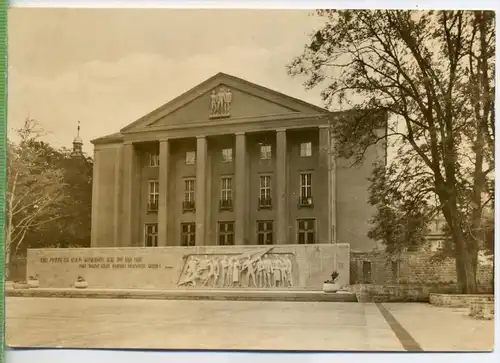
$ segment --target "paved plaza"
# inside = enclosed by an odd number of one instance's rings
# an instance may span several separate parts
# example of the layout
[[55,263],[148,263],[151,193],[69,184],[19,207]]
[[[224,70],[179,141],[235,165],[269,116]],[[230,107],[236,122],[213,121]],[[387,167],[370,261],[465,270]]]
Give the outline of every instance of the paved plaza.
[[6,338],[8,346],[60,347],[192,349],[330,350],[439,351],[485,351],[493,349],[494,322],[475,320],[468,316],[465,309],[440,308],[428,304],[408,303],[383,303],[276,302],[151,300],[6,297]]

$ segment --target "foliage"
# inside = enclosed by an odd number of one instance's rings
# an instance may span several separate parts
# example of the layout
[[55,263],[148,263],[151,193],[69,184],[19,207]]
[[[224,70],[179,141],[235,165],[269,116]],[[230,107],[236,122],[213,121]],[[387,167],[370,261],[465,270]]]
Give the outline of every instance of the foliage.
[[10,261],[11,255],[16,253],[23,242],[28,232],[63,217],[64,212],[61,207],[66,199],[63,171],[52,165],[42,158],[39,150],[33,146],[33,142],[39,135],[41,131],[35,120],[27,119],[22,127],[16,131],[20,141],[17,145],[9,141],[7,146],[7,177],[6,210],[6,264]]
[[61,207],[65,212],[63,217],[52,223],[46,224],[34,230],[27,236],[25,244],[26,248],[55,247],[90,247],[91,211],[92,187],[92,159],[84,155],[74,155],[71,150],[63,149],[57,150],[42,142],[37,142],[36,147],[43,151],[42,154],[54,165],[62,169],[65,185],[65,193],[70,197],[66,199]]
[[39,140],[43,133],[37,120],[27,119],[21,129],[17,130],[18,142],[9,141],[8,152],[7,229],[7,258],[17,255],[24,255],[27,248],[90,246],[90,234],[92,182],[92,160],[84,155],[75,155],[68,149],[56,149]]
[[339,276],[339,274],[335,269],[330,276],[331,279],[323,282],[326,283],[333,283],[331,284],[335,283]]
[[[371,235],[379,237],[385,234],[388,242],[401,241],[411,235],[419,238],[416,232],[430,216],[440,213],[446,220],[456,264],[460,291],[470,293],[476,291],[477,252],[484,236],[481,226],[484,207],[493,200],[495,60],[495,18],[491,11],[320,10],[317,14],[325,20],[324,25],[315,32],[303,53],[290,63],[288,69],[290,74],[307,76],[306,88],[321,87],[323,100],[331,109],[336,101],[342,107],[346,105],[356,110],[351,116],[332,120],[332,131],[336,141],[338,155],[360,162],[370,146],[382,141],[396,150],[394,157],[384,168],[376,168],[374,178],[380,178],[382,182],[372,179],[371,201],[379,209]],[[390,115],[389,119],[376,116],[378,112]]]

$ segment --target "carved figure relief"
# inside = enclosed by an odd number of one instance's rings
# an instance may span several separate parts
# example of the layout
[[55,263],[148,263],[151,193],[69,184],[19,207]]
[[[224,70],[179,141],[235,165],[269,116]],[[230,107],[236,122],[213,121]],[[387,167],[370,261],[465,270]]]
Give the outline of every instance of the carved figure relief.
[[202,256],[192,255],[187,258],[183,270],[179,279],[178,286],[224,288],[286,288],[293,287],[293,265],[289,254],[270,253],[272,248],[256,250],[236,255],[206,255]]
[[210,105],[211,109],[210,116],[211,118],[218,117],[229,117],[231,112],[232,92],[228,89],[222,87],[217,91],[213,90],[210,96]]

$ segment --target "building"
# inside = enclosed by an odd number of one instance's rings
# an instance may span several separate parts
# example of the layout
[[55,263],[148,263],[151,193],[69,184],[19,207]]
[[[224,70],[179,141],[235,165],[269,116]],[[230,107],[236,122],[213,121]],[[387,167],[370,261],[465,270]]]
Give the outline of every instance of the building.
[[348,243],[356,250],[371,250],[376,244],[366,236],[373,210],[368,204],[368,181],[374,161],[385,161],[386,153],[384,146],[370,149],[362,166],[350,167],[351,161],[334,157],[329,125],[338,117],[344,117],[349,113],[332,113],[316,106],[230,75],[220,73],[113,134],[94,140],[94,165],[92,221],[92,247],[108,247],[303,244],[318,243]]

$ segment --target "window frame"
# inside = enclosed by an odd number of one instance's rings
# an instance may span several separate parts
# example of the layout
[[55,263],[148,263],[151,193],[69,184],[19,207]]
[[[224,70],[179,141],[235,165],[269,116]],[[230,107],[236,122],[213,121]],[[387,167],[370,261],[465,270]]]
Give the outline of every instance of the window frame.
[[149,180],[148,181],[148,210],[151,211],[156,211],[158,210],[159,198],[159,180],[155,179],[151,179]]
[[270,144],[261,144],[260,147],[260,160],[268,160],[272,159],[272,145]]
[[[196,151],[194,150],[189,150],[185,152],[185,164],[188,165],[195,165],[196,163]],[[192,157],[188,158],[188,155],[192,155]],[[192,161],[192,162],[189,161],[193,160]]]
[[223,163],[228,163],[233,162],[234,156],[234,154],[233,147],[228,147],[226,148],[222,148],[221,152],[222,160]]
[[220,179],[220,208],[223,209],[230,209],[232,208],[233,200],[233,177],[231,176],[221,176]]
[[304,142],[300,142],[299,149],[299,153],[300,157],[312,157],[312,147],[313,149],[312,141],[302,141]]
[[259,208],[271,208],[272,204],[272,175],[268,174],[262,174],[260,175],[259,176]]
[[[218,245],[222,246],[225,245],[234,245],[235,243],[234,239],[235,223],[234,221],[219,221],[218,224],[218,235],[217,233],[218,239]],[[223,237],[225,243],[221,243],[221,237]],[[228,226],[232,226],[232,230],[229,230]],[[225,226],[224,230],[220,227]],[[231,242],[227,241],[231,239]]]
[[[186,178],[185,177],[184,182],[183,202],[182,203],[183,207],[183,211],[190,211],[195,210],[196,184],[196,179],[194,178]],[[191,186],[191,188],[188,187]]]
[[[306,218],[304,219],[298,219],[297,222],[297,244],[316,244],[316,220],[313,218]],[[305,228],[305,225],[302,229],[300,226],[301,223],[306,223],[308,227],[310,222],[312,226],[311,228]],[[300,237],[301,233],[304,234],[303,242],[301,242],[300,243],[301,239]],[[312,242],[308,242],[310,241],[309,237],[312,235]]]
[[[144,246],[147,247],[158,247],[158,223],[146,223],[144,226]],[[148,245],[148,238],[151,237],[152,241],[152,245]],[[149,228],[153,228],[154,229],[150,234]]]
[[[194,222],[181,222],[180,225],[181,241],[180,246],[187,247],[197,246],[196,245],[196,223]],[[188,227],[186,231],[185,232],[184,227]],[[186,240],[186,243],[183,242]]]
[[[260,245],[273,245],[275,244],[274,237],[274,221],[270,220],[259,220],[256,222],[257,234],[257,244]],[[260,228],[261,224],[264,228],[262,229]],[[269,235],[270,237],[270,243],[268,243],[269,239]],[[264,243],[261,243],[261,235],[262,237],[262,242]],[[270,228],[267,227],[270,225]]]
[[149,152],[148,155],[148,166],[151,167],[159,167],[160,161],[158,152]]

